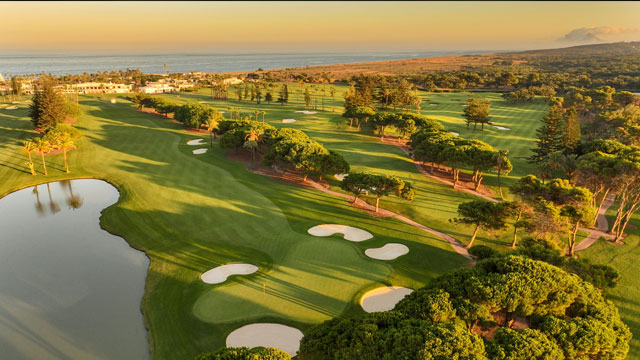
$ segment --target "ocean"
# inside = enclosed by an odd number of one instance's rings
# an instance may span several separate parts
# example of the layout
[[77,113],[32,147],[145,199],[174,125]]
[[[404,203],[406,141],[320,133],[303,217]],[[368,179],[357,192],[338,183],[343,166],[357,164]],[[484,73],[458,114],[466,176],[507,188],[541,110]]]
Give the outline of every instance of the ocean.
[[485,53],[489,51],[427,51],[425,52],[373,52],[309,53],[184,53],[112,54],[52,53],[13,54],[0,52],[0,72],[5,78],[16,75],[47,73],[52,75],[93,73],[100,71],[139,69],[145,73],[184,72],[215,72],[254,71],[260,68],[269,69],[375,61]]

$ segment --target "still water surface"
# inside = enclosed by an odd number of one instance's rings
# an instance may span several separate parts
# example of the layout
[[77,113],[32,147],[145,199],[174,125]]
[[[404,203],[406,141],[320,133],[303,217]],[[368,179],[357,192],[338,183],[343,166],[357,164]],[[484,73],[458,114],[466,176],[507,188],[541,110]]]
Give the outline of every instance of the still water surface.
[[148,261],[144,254],[128,246],[124,239],[110,234],[98,227],[101,210],[117,201],[119,192],[105,181],[85,179],[50,183],[17,191],[0,199],[0,358],[5,359],[149,359],[148,345],[140,307]]

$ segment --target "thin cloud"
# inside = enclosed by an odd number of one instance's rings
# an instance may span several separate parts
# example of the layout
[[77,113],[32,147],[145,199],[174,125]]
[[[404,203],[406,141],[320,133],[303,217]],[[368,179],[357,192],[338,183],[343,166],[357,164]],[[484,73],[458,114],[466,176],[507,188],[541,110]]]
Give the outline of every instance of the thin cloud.
[[640,33],[640,29],[636,28],[630,28],[611,26],[601,26],[599,27],[592,27],[588,28],[586,27],[575,29],[566,34],[562,37],[558,39],[558,41],[575,43],[591,43],[598,42],[617,41],[628,40],[630,36],[636,35]]

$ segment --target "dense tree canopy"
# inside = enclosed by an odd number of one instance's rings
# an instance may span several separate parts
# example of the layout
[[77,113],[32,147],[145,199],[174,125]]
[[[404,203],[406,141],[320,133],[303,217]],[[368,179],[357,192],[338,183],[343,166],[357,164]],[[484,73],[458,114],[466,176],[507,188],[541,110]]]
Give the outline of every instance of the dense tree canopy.
[[436,278],[423,288],[415,291],[399,302],[392,311],[367,314],[352,318],[331,320],[310,329],[302,340],[299,356],[302,360],[313,359],[507,359],[625,359],[629,348],[630,332],[620,319],[617,309],[596,288],[578,277],[550,264],[516,255],[512,256],[493,257],[480,261],[471,269],[459,269]]
[[223,348],[214,352],[204,353],[195,357],[195,360],[290,360],[291,358],[287,353],[278,349],[274,348],[251,349],[244,347],[239,348]]

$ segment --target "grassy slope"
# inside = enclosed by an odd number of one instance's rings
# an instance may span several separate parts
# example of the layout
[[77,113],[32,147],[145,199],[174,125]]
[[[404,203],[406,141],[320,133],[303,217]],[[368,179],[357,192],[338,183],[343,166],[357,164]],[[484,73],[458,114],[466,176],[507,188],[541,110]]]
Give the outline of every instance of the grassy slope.
[[[223,345],[226,334],[239,326],[255,320],[275,320],[303,328],[338,314],[362,312],[357,303],[358,295],[379,283],[418,287],[431,277],[464,264],[463,259],[452,252],[446,243],[396,220],[373,218],[351,207],[343,200],[312,190],[294,187],[247,172],[241,164],[226,160],[218,148],[204,155],[194,156],[186,141],[197,136],[185,133],[179,126],[157,116],[134,112],[128,103],[113,105],[88,97],[80,99],[84,114],[76,126],[86,135],[79,143],[80,149],[69,153],[70,177],[63,173],[62,155],[48,156],[50,177],[29,175],[25,168],[26,155],[20,151],[19,140],[33,135],[24,109],[12,111],[0,110],[0,179],[0,194],[37,183],[72,177],[93,177],[107,179],[121,190],[120,202],[104,211],[100,223],[108,230],[125,237],[132,246],[144,250],[151,260],[142,307],[150,333],[154,357],[160,359],[186,359],[197,353]],[[199,274],[212,267],[232,261],[249,261],[260,265],[262,271],[252,276],[234,278],[219,286],[206,285],[199,280]],[[376,236],[373,240],[357,244],[336,237],[319,239],[306,234],[306,228],[321,223],[342,223],[367,229]],[[410,254],[392,262],[376,261],[362,256],[366,247],[376,247],[390,241],[406,243],[411,249]],[[230,311],[224,307],[233,304]]]

